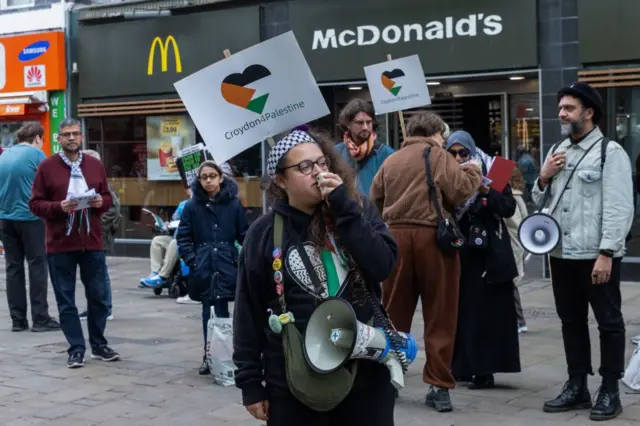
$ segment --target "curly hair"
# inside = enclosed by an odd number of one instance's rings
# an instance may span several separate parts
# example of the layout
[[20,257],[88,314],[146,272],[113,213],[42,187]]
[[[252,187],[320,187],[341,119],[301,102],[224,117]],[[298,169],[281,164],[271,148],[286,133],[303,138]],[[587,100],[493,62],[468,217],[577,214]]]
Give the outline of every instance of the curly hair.
[[[329,172],[339,175],[347,189],[349,197],[362,204],[362,198],[357,189],[355,172],[334,149],[334,144],[326,132],[311,129],[307,132],[314,140],[321,150],[324,156],[329,159]],[[309,235],[311,241],[316,247],[323,248],[329,230],[334,230],[335,221],[326,203],[319,203],[311,219]],[[353,288],[354,300],[363,302],[365,298],[364,282],[361,276],[359,268],[348,254],[349,271],[353,279],[354,284]],[[276,199],[288,201],[287,193],[267,176],[267,180],[262,184],[270,200]],[[287,153],[280,160],[276,167],[276,174],[282,176],[287,163]],[[333,231],[337,242],[340,243],[340,237],[337,232]]]

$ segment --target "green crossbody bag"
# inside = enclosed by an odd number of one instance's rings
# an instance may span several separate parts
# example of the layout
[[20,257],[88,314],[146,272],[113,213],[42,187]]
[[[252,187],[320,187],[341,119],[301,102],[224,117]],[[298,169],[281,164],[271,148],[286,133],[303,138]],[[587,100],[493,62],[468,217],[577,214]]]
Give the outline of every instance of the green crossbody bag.
[[303,346],[303,337],[295,325],[293,315],[287,311],[284,295],[283,275],[281,271],[283,264],[282,260],[283,218],[275,212],[274,217],[274,241],[273,260],[274,278],[279,306],[282,313],[278,315],[272,314],[269,319],[271,329],[282,334],[287,381],[290,392],[302,403],[313,410],[321,412],[332,410],[345,399],[352,389],[358,367],[357,361],[353,361],[333,372],[325,374],[320,374],[312,369],[305,358]]

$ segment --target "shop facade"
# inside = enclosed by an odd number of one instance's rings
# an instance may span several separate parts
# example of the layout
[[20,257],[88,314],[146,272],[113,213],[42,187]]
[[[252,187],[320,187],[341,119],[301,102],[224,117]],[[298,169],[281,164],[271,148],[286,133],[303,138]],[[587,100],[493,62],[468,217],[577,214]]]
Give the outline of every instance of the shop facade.
[[65,91],[67,87],[65,44],[64,32],[56,31],[0,37],[0,144],[4,149],[12,146],[15,141],[15,132],[23,125],[30,122],[40,123],[45,130],[43,151],[48,156],[59,151],[57,140],[57,125],[65,115]]
[[[438,1],[384,0],[297,0],[242,3],[232,1],[206,5],[206,1],[197,9],[179,6],[179,2],[167,2],[172,16],[127,21],[127,14],[153,15],[158,6],[144,1],[131,5],[100,5],[80,10],[76,41],[78,70],[77,113],[85,121],[87,146],[102,153],[110,180],[122,197],[126,222],[118,241],[140,246],[147,252],[151,234],[142,221],[142,207],[168,215],[185,196],[179,182],[167,168],[166,158],[175,153],[174,142],[184,144],[202,141],[173,87],[174,82],[222,58],[224,48],[234,52],[292,29],[332,113],[314,123],[331,132],[336,141],[342,140],[337,118],[341,109],[352,97],[369,98],[362,67],[394,57],[419,54],[433,101],[428,108],[442,115],[453,129],[469,129],[482,149],[517,160],[517,147],[524,147],[540,162],[548,148],[560,138],[555,93],[561,86],[576,81],[578,68],[577,0],[454,0],[444,3]],[[243,200],[253,217],[263,211],[258,177],[262,174],[259,144],[233,159]],[[379,139],[397,148],[402,140],[397,114],[377,116]],[[538,274],[542,267],[535,258],[529,264]],[[162,129],[187,128],[175,135]],[[407,120],[414,111],[404,113]]]
[[[89,20],[80,20],[77,33],[78,95],[77,115],[84,120],[86,146],[101,154],[110,183],[119,193],[124,221],[117,237],[117,249],[120,254],[148,256],[148,245],[153,235],[149,229],[150,217],[143,212],[145,208],[169,220],[177,205],[187,197],[174,161],[179,150],[203,140],[173,87],[175,82],[223,58],[225,49],[239,51],[260,42],[259,23],[260,7],[252,6],[132,21],[102,23]],[[250,214],[261,214],[262,199],[260,188],[260,147],[246,151],[231,161],[240,189],[240,198]]]
[[[640,212],[637,207],[640,173],[640,51],[635,42],[640,34],[636,19],[640,12],[640,3],[632,0],[612,0],[603,4],[595,0],[581,0],[578,7],[579,21],[579,58],[581,66],[579,73],[579,79],[596,87],[604,99],[606,111],[601,126],[605,135],[621,144],[631,159],[635,186],[634,191],[636,199],[636,214],[632,230],[632,238],[628,244],[628,253],[623,261],[629,264],[626,270],[635,272],[635,278],[640,270]],[[609,23],[615,23],[615,31],[597,31],[603,24],[610,27]]]
[[[430,109],[442,115],[452,129],[464,128],[472,134],[482,149],[488,152],[496,152],[511,158],[515,156],[517,146],[522,145],[536,152],[540,145],[538,51],[536,0],[507,1],[501,0],[438,2],[437,8],[432,1],[417,2],[408,0],[393,1],[375,0],[364,3],[333,0],[311,0],[288,2],[288,20],[333,113],[323,121],[340,140],[338,117],[341,108],[353,97],[370,99],[363,71],[363,66],[387,60],[387,54],[394,58],[417,54],[421,60],[432,98]],[[402,138],[397,114],[377,117],[379,138],[396,148],[401,144]],[[414,111],[405,111],[404,118],[409,119]]]

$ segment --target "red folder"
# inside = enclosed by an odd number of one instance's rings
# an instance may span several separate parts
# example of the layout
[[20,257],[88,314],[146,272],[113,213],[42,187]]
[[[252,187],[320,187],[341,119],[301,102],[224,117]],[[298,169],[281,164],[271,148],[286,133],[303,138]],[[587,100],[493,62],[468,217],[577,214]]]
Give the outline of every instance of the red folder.
[[513,170],[516,166],[515,162],[504,158],[500,156],[496,156],[486,177],[492,180],[490,187],[501,193],[510,180]]

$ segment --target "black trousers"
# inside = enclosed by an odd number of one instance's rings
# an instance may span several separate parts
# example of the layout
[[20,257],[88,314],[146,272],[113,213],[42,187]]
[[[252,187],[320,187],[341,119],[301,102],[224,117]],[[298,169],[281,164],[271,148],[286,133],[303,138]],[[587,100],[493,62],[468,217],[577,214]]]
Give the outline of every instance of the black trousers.
[[337,425],[360,426],[394,426],[394,417],[395,395],[393,386],[390,381],[388,370],[384,365],[380,364],[367,371],[366,387],[358,386],[358,377],[354,388],[344,401],[331,411],[327,412],[317,412],[304,405],[291,395],[270,396],[267,426],[332,426]]
[[5,251],[6,267],[6,290],[9,309],[12,320],[22,321],[27,319],[27,306],[26,281],[24,264],[25,258],[28,264],[29,284],[29,293],[31,305],[31,316],[33,322],[44,321],[48,319],[47,286],[48,279],[47,260],[45,245],[45,230],[43,222],[39,219],[32,221],[22,221],[0,220],[0,233]]
[[614,259],[609,283],[597,285],[592,284],[591,275],[595,260],[570,260],[551,257],[550,262],[553,289],[557,311],[562,323],[562,332],[569,375],[580,375],[593,374],[590,339],[588,324],[588,308],[590,304],[599,328],[601,355],[601,366],[598,373],[604,378],[619,380],[624,375],[625,351],[625,327],[621,309],[620,273],[621,265],[621,258]]

